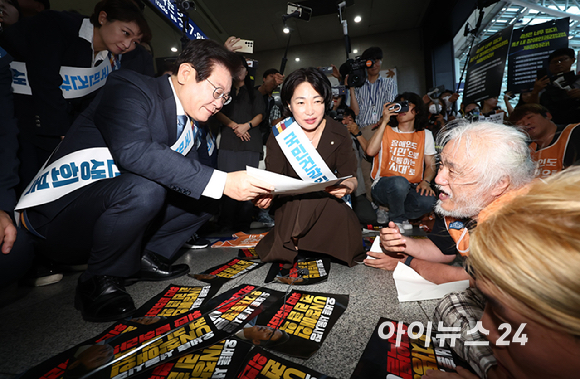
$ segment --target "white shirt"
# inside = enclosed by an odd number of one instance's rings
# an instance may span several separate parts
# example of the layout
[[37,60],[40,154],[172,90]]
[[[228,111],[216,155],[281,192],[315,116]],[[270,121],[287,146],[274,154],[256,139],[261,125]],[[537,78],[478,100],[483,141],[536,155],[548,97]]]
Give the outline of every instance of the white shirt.
[[[214,169],[213,173],[211,177],[202,194],[204,196],[209,197],[214,199],[218,199],[222,197],[227,177],[227,173]],[[168,78],[174,97],[176,106],[176,116],[186,116],[186,114],[179,98],[178,98],[170,76]]]
[[94,27],[89,18],[84,18],[81,26],[79,30],[79,37],[84,39],[88,41],[91,45],[93,52],[94,57],[92,67],[95,67],[95,63],[102,61],[108,58],[108,50],[103,50],[99,52],[95,55],[94,53],[93,38]]

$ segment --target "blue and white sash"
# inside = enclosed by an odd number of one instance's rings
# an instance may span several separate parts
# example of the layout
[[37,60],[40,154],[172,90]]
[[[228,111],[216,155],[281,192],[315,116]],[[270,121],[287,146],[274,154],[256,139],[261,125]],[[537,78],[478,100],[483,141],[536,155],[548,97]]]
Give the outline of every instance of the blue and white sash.
[[[91,93],[100,88],[104,85],[109,74],[120,67],[120,59],[105,59],[96,67],[89,68],[67,67],[63,66],[60,70],[60,74],[64,80],[60,87],[63,93],[63,98],[68,99],[79,98]],[[29,83],[25,62],[12,62],[10,65],[13,76],[12,88],[14,93],[25,95],[31,95],[32,93]]]
[[311,181],[318,183],[336,179],[336,177],[324,161],[318,152],[306,136],[302,129],[294,119],[289,117],[272,127],[272,131],[281,149],[293,168],[302,180]]
[[[108,148],[103,147],[85,149],[71,153],[57,160],[47,167],[43,167],[24,191],[16,207],[17,211],[48,203],[60,198],[69,193],[100,180],[117,177],[120,173]],[[194,145],[192,127],[185,127],[179,138],[170,149],[186,156]]]

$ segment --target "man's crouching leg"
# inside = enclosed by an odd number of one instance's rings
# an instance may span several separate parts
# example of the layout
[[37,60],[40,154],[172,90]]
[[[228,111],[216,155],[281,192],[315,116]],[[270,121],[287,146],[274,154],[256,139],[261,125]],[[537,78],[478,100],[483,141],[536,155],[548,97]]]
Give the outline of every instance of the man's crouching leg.
[[[125,289],[124,280],[140,271],[142,258],[144,233],[150,224],[165,206],[166,194],[165,188],[154,182],[133,174],[125,173],[115,178],[99,181],[47,204],[36,207],[27,211],[30,223],[45,239],[39,243],[40,250],[52,260],[62,263],[76,263],[84,261],[88,263],[88,268],[79,278],[76,294],[75,306],[82,311],[84,320],[103,322],[121,319],[133,313],[135,309],[132,299]],[[46,215],[55,209],[62,209],[50,220],[46,221]]]

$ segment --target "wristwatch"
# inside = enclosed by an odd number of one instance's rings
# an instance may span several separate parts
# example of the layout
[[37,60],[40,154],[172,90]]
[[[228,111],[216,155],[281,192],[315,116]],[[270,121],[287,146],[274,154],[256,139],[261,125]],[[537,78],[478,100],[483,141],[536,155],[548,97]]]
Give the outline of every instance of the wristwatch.
[[411,261],[415,258],[412,256],[408,256],[405,261],[404,264],[408,266],[409,268],[410,266]]
[[252,127],[253,127],[251,123],[252,122],[248,122],[250,130]]
[[362,136],[362,132],[360,130],[358,133],[354,135],[355,137]]

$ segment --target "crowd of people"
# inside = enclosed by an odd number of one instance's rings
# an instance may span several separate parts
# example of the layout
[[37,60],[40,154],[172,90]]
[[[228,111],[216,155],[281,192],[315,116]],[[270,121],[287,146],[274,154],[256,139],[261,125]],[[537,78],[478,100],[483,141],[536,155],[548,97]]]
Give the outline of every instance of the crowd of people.
[[[125,287],[139,281],[164,281],[187,274],[189,266],[173,263],[184,243],[196,244],[196,233],[211,220],[224,231],[249,233],[254,219],[271,229],[255,248],[260,259],[290,268],[299,256],[327,255],[349,266],[362,262],[370,267],[391,271],[401,262],[435,284],[469,279],[471,286],[466,292],[447,295],[436,308],[435,319],[462,329],[462,337],[454,349],[480,377],[565,377],[577,367],[577,359],[560,366],[562,374],[539,375],[549,354],[580,358],[580,303],[577,273],[580,268],[580,218],[576,196],[580,171],[571,167],[580,163],[580,89],[571,67],[575,60],[572,48],[553,51],[548,60],[551,77],[540,77],[513,108],[506,93],[506,111],[497,106],[498,97],[458,105],[459,94],[451,90],[433,90],[422,96],[412,92],[400,92],[393,74],[381,74],[383,51],[373,46],[360,55],[366,63],[366,81],[345,90],[349,70],[334,68],[332,75],[343,85],[335,88],[318,68],[301,68],[283,77],[275,68],[264,70],[261,85],[254,85],[246,57],[235,52],[235,36],[222,45],[210,40],[192,40],[184,47],[169,73],[154,77],[152,56],[146,47],[152,35],[140,7],[132,0],[101,0],[90,17],[50,10],[48,1],[5,0],[0,20],[5,29],[0,36],[0,162],[0,286],[22,279],[34,285],[47,285],[62,279],[62,266],[81,268],[74,302],[86,321],[112,321],[130,316],[136,308]],[[496,345],[483,347],[464,342],[482,340],[484,335],[467,333],[480,318],[489,329],[497,332],[498,322],[527,322],[530,346],[517,350]],[[299,179],[318,182],[346,178],[322,191],[297,195],[272,195],[273,185],[248,175],[246,167],[258,167],[262,159],[268,171]],[[381,227],[379,235],[382,252],[364,252],[361,230],[368,225]],[[434,215],[433,230],[420,240],[409,236],[413,226]],[[538,340],[549,334],[550,351],[538,359]],[[461,369],[458,374],[428,373],[425,377],[473,377]],[[279,102],[272,94],[281,84]]]

